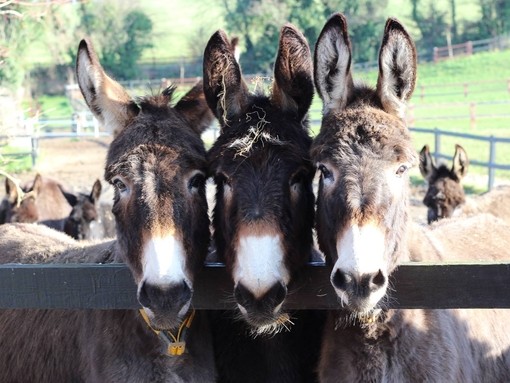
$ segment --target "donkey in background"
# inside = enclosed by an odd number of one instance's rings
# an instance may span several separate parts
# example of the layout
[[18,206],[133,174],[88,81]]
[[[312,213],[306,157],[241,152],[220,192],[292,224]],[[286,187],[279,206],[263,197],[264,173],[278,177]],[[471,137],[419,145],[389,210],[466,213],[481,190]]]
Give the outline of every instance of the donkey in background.
[[89,194],[85,193],[72,193],[57,181],[37,174],[32,182],[19,187],[10,179],[6,178],[5,185],[6,195],[0,205],[0,224],[8,222],[31,223],[39,223],[63,232],[75,239],[84,240],[110,238],[115,236],[113,219],[110,212],[112,206],[99,203],[102,186],[99,180],[95,181]]
[[307,113],[313,97],[312,62],[309,47],[303,35],[294,26],[287,24],[281,29],[271,94],[250,93],[244,80],[232,46],[224,32],[220,30],[210,38],[204,53],[204,92],[209,106],[220,122],[221,134],[208,153],[209,171],[214,178],[216,186],[216,201],[213,218],[214,236],[219,261],[224,261],[234,283],[233,296],[238,312],[233,319],[232,312],[212,312],[213,334],[219,382],[300,382],[313,380],[314,344],[318,346],[320,326],[306,328],[308,321],[314,320],[313,313],[285,313],[283,306],[290,284],[309,259],[311,252],[314,202],[312,183],[314,171],[309,156],[310,138],[308,134]]
[[[209,242],[209,222],[205,192],[206,154],[200,134],[213,118],[205,103],[201,82],[192,89],[172,107],[170,103],[174,88],[166,89],[161,95],[142,98],[136,104],[121,86],[105,74],[90,43],[84,39],[79,46],[77,57],[77,74],[79,86],[91,111],[116,134],[108,150],[105,178],[114,188],[113,212],[116,220],[117,240],[95,244],[80,243],[42,226],[19,224],[0,225],[0,263],[69,262],[105,263],[126,262],[138,287],[137,296],[143,308],[143,316],[136,310],[0,310],[0,381],[8,382],[215,382],[215,369],[208,327],[203,315],[197,312],[187,334],[185,353],[171,358],[167,352],[169,334],[193,318],[190,310],[194,277],[205,259]],[[162,330],[158,335],[153,329]]]
[[405,107],[416,85],[416,50],[409,35],[396,19],[387,19],[379,55],[379,75],[376,89],[354,84],[351,73],[351,49],[346,20],[342,14],[335,14],[327,21],[318,39],[315,52],[315,84],[324,104],[322,127],[311,148],[312,156],[321,172],[317,204],[317,230],[319,246],[333,266],[330,280],[340,301],[339,311],[330,313],[325,326],[319,368],[320,382],[403,382],[416,381],[439,382],[501,382],[510,380],[510,361],[505,356],[510,346],[510,334],[507,328],[510,317],[510,310],[402,310],[385,308],[385,302],[391,298],[390,276],[393,270],[402,262],[410,260],[438,261],[456,259],[503,259],[510,244],[507,233],[510,228],[497,218],[485,215],[458,221],[447,221],[433,230],[411,226],[408,210],[409,198],[409,169],[417,160],[404,119]]
[[510,186],[502,185],[480,195],[466,197],[461,181],[466,175],[469,163],[467,153],[460,145],[456,145],[451,170],[445,165],[436,166],[427,145],[420,151],[420,172],[427,181],[429,186],[423,202],[428,208],[427,218],[429,224],[442,218],[457,216],[471,216],[476,214],[489,213],[510,224]]
[[461,182],[467,173],[469,161],[466,151],[460,145],[456,144],[452,167],[448,168],[446,164],[436,166],[433,158],[430,153],[428,145],[425,145],[420,152],[419,161],[419,168],[422,175],[429,185],[425,196],[423,202],[427,208],[427,220],[429,224],[440,219],[445,218],[452,217],[454,212],[457,207],[465,202],[465,196],[464,189]]

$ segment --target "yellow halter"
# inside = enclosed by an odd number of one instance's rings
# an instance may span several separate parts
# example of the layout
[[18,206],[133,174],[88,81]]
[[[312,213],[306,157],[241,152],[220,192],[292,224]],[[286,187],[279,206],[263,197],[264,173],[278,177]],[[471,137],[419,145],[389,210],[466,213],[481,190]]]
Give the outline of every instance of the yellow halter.
[[164,343],[166,347],[166,352],[168,356],[178,356],[182,355],[185,351],[186,345],[186,339],[187,331],[190,327],[194,318],[196,310],[192,309],[189,315],[181,324],[178,329],[177,336],[174,336],[170,330],[158,330],[154,329],[151,325],[148,317],[143,308],[139,310],[142,317],[148,326]]

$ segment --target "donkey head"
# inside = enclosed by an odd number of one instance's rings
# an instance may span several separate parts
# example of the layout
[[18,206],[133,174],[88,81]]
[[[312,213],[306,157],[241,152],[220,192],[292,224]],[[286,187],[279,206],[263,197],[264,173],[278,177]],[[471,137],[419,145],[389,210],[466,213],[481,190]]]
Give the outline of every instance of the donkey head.
[[206,256],[209,239],[209,224],[205,191],[206,155],[200,134],[213,118],[207,107],[203,96],[202,85],[198,84],[172,107],[170,104],[174,88],[167,88],[161,95],[142,98],[135,103],[121,86],[105,74],[91,45],[87,40],[82,40],[78,49],[76,70],[80,88],[90,109],[100,121],[116,134],[108,150],[105,171],[105,179],[114,186],[113,211],[116,221],[118,255],[129,265],[138,287],[138,299],[155,327],[170,328],[177,325],[190,307],[194,274],[201,265]]
[[40,217],[39,210],[37,204],[37,199],[43,187],[43,183],[41,175],[37,173],[32,184],[19,187],[7,177],[5,183],[6,196],[4,206],[5,204],[5,222],[10,222],[33,223],[38,222]]
[[64,232],[70,236],[78,240],[91,239],[100,239],[104,237],[103,233],[101,233],[99,220],[100,218],[98,205],[102,187],[100,180],[96,180],[93,185],[92,190],[90,194],[80,193],[77,195],[63,191],[64,194],[69,203],[72,207],[72,210],[69,216],[65,221],[64,226]]
[[345,17],[338,13],[329,19],[319,36],[315,52],[315,82],[317,90],[324,103],[323,119],[320,133],[313,143],[312,157],[321,173],[317,202],[317,231],[320,248],[334,265],[330,279],[343,306],[354,313],[365,314],[373,310],[386,293],[389,275],[404,251],[402,240],[407,222],[408,188],[408,170],[416,160],[409,133],[403,121],[405,104],[413,92],[416,76],[416,52],[413,42],[401,24],[396,19],[388,19],[379,55],[379,75],[376,90],[354,84],[351,74],[351,46]]
[[455,152],[451,169],[442,164],[437,168],[430,153],[428,145],[425,145],[420,152],[420,162],[419,167],[422,175],[428,183],[428,189],[424,198],[423,203],[428,207],[427,216],[429,224],[442,218],[447,218],[452,216],[456,207],[465,202],[465,195],[461,180],[466,175],[469,163],[466,151],[459,145],[455,145]]
[[310,254],[312,241],[313,207],[312,179],[314,171],[308,153],[311,142],[307,130],[306,116],[313,97],[312,64],[310,51],[304,36],[293,26],[289,24],[282,27],[274,72],[274,80],[270,96],[250,93],[244,81],[229,40],[223,31],[216,32],[209,41],[204,53],[204,92],[209,106],[220,121],[221,134],[208,154],[210,172],[214,177],[217,190],[213,221],[214,235],[219,256],[225,262],[234,282],[234,298],[245,320],[256,330],[265,331],[275,330],[287,317],[281,310],[289,283],[295,271],[306,263]]

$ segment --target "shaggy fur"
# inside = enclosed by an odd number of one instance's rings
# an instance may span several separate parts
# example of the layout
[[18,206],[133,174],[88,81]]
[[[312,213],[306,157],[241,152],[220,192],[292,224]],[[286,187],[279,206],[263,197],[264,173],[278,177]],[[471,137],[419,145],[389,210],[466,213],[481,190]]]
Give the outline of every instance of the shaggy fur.
[[[205,191],[205,150],[199,134],[212,118],[203,99],[200,83],[172,108],[169,104],[172,92],[167,90],[161,96],[142,98],[136,105],[120,85],[106,76],[89,42],[83,39],[78,50],[77,68],[78,82],[91,110],[117,133],[108,150],[105,177],[115,188],[113,211],[116,220],[117,240],[98,244],[80,243],[45,228],[27,225],[3,225],[0,229],[0,262],[46,262],[90,262],[95,263],[126,262],[138,286],[138,299],[147,310],[152,326],[174,330],[183,321],[193,291],[183,291],[183,282],[176,285],[152,284],[150,294],[144,287],[148,284],[143,281],[147,241],[172,232],[180,242],[185,256],[183,270],[191,281],[205,259],[209,240],[209,224]],[[170,357],[163,353],[163,343],[146,324],[137,310],[2,310],[0,314],[0,381],[5,382],[209,382],[215,381],[215,371],[208,324],[203,315],[197,314],[190,329],[185,354],[179,357]],[[166,257],[172,256],[173,248],[164,248]]]
[[454,216],[469,216],[482,213],[489,213],[503,220],[510,225],[510,186],[506,185],[504,186],[499,186],[487,192],[480,195],[467,197],[465,203],[457,207],[456,211],[454,212]]
[[[312,343],[302,342],[311,334],[317,340],[320,326],[307,328],[309,314],[283,312],[281,306],[285,299],[289,282],[282,277],[273,286],[262,291],[255,292],[244,285],[245,279],[235,280],[236,268],[241,257],[240,244],[244,238],[271,237],[277,243],[263,263],[255,260],[264,249],[252,244],[251,265],[243,268],[246,273],[264,271],[260,278],[272,277],[276,269],[292,279],[307,262],[311,253],[314,198],[312,188],[313,168],[308,153],[311,142],[308,132],[307,114],[313,95],[311,54],[304,36],[293,25],[286,25],[281,30],[278,53],[275,64],[274,80],[270,96],[249,93],[231,45],[223,31],[216,32],[209,41],[204,54],[204,91],[209,106],[220,122],[221,134],[208,153],[210,175],[214,177],[217,188],[213,222],[215,242],[219,259],[224,261],[236,284],[234,291],[235,304],[242,307],[235,320],[230,312],[212,313],[214,343],[220,382],[301,382],[313,379],[312,368],[315,358]],[[293,328],[289,334],[285,328]]]
[[[317,200],[317,225],[319,244],[329,261],[338,265],[337,241],[354,225],[376,227],[384,236],[384,249],[363,246],[363,236],[352,250],[364,266],[372,262],[373,252],[383,251],[384,262],[376,276],[364,275],[358,282],[356,273],[341,278],[333,274],[331,280],[336,289],[344,291],[344,307],[329,315],[325,327],[318,371],[321,382],[501,382],[510,380],[510,360],[508,356],[510,341],[507,325],[510,318],[510,310],[389,310],[384,308],[385,299],[391,299],[391,287],[382,283],[400,262],[415,260],[424,261],[502,259],[507,253],[509,227],[492,216],[481,216],[459,221],[446,221],[428,228],[411,227],[408,214],[408,169],[415,161],[414,150],[399,111],[411,94],[400,92],[399,87],[412,91],[415,81],[416,59],[413,42],[397,20],[388,19],[380,55],[380,70],[377,91],[357,87],[337,97],[347,101],[345,107],[326,109],[320,133],[312,146],[312,155],[322,172]],[[345,16],[336,14],[326,24],[316,47],[335,41],[343,41],[349,53],[347,57],[331,56],[342,69],[346,61],[351,61]],[[315,78],[321,93],[334,94],[334,90],[327,87],[328,78]],[[370,307],[366,304],[372,294],[384,288],[385,296]],[[352,283],[358,287],[353,290],[347,289]],[[345,52],[341,42],[337,51]],[[372,250],[365,253],[358,251],[365,248]],[[368,288],[362,284],[369,279]],[[330,101],[330,105],[344,105]],[[386,105],[393,100],[397,105]]]

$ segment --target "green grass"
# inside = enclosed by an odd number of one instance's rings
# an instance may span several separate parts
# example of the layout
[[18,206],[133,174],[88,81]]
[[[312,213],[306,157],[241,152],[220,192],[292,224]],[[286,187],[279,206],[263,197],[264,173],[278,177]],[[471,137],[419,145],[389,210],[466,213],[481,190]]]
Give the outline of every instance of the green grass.
[[25,153],[30,149],[25,148],[21,148],[8,146],[2,146],[0,149],[0,168],[5,172],[9,174],[18,174],[31,169],[32,165],[32,160],[30,154],[16,154],[19,153]]

